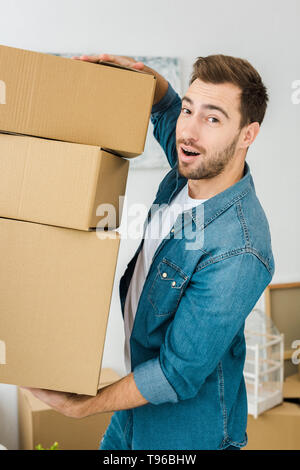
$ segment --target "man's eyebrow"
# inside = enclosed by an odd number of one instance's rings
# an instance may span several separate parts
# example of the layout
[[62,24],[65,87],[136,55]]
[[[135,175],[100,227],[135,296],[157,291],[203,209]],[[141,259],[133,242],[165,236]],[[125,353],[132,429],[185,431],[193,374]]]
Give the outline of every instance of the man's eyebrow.
[[[229,117],[226,111],[222,108],[216,105],[210,104],[204,104],[201,106],[205,109],[213,110],[217,110],[221,112],[228,120],[229,118]],[[187,96],[185,96],[182,98],[182,102],[185,101],[192,105],[194,104],[192,100]]]
[[182,103],[184,101],[186,101],[191,104],[193,104],[193,102],[188,96],[184,96],[182,99]]
[[226,111],[222,108],[216,105],[210,104],[204,104],[202,107],[205,109],[216,110],[220,111],[228,120],[229,118],[229,117]]

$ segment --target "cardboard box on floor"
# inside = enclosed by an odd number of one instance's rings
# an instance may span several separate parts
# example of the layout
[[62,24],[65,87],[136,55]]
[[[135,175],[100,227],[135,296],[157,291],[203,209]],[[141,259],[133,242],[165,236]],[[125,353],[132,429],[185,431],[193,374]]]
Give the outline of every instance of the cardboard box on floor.
[[284,399],[299,399],[300,401],[300,374],[295,374],[286,378],[283,384],[283,395]]
[[[19,430],[19,442],[20,450],[34,450],[39,443],[45,449],[51,447],[54,442],[58,442],[58,446],[60,450],[98,450],[100,442],[110,422],[111,417],[113,413],[100,413],[80,419],[76,419],[67,417],[52,409],[46,404],[35,397],[31,392],[18,388],[18,408]],[[116,372],[111,369],[105,368],[101,370],[100,389],[122,378]]]
[[255,420],[252,416],[248,416],[248,424],[247,428],[248,440],[248,444],[243,448],[246,450],[300,450],[300,405],[298,404],[284,401],[281,405],[275,407],[265,412]]
[[[124,197],[129,165],[129,161],[123,158],[104,151],[98,147],[18,135],[0,134],[0,216],[52,225],[84,230],[88,230],[93,227],[103,227],[114,228],[118,227],[121,216],[121,207],[119,207],[119,195]],[[96,211],[99,204],[112,204],[111,210],[107,210],[109,206],[103,206],[98,216]]]
[[[92,395],[97,393],[116,265],[120,240],[120,236],[117,231],[88,232],[8,219],[0,218],[0,256],[1,260],[0,281],[0,383],[12,384]],[[107,238],[99,240],[99,234]]]
[[156,80],[152,74],[104,64],[97,64],[0,45],[0,131],[5,131],[78,143],[99,146],[105,149],[111,149],[124,156],[133,157],[143,152],[154,94]]
[[300,450],[300,379],[298,374],[289,377],[284,381],[283,394],[285,400],[282,404],[271,409],[265,412],[256,419],[252,416],[248,416],[248,424],[247,428],[248,440],[248,444],[243,448],[246,450]]

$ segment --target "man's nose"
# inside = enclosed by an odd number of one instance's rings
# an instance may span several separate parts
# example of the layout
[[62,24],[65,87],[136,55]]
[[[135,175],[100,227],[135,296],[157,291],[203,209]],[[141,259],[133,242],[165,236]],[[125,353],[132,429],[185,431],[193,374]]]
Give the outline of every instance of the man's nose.
[[185,122],[181,129],[181,138],[187,141],[193,142],[195,143],[199,140],[200,136],[200,128],[199,124],[200,123],[195,120],[191,119],[187,122]]

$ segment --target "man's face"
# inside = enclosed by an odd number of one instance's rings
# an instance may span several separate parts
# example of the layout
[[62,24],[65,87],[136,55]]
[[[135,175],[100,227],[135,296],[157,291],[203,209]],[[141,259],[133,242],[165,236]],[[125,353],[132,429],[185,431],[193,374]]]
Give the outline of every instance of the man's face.
[[220,174],[236,155],[241,134],[240,123],[241,117],[239,109],[240,103],[240,89],[231,83],[217,84],[205,83],[197,78],[191,85],[182,101],[182,107],[176,128],[176,143],[178,158],[178,169],[180,174],[189,179],[212,178]]

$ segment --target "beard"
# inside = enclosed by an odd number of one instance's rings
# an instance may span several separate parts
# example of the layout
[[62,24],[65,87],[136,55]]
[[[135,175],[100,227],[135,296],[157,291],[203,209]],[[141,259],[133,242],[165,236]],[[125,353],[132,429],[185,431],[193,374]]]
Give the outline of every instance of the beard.
[[240,133],[235,136],[235,137],[230,144],[226,147],[220,150],[211,153],[211,154],[204,152],[199,157],[199,162],[198,167],[193,169],[189,169],[189,163],[181,162],[177,156],[178,166],[178,171],[180,175],[188,179],[192,179],[196,180],[201,179],[209,179],[217,176],[221,174],[225,168],[232,159],[235,153],[236,148],[238,140]]

